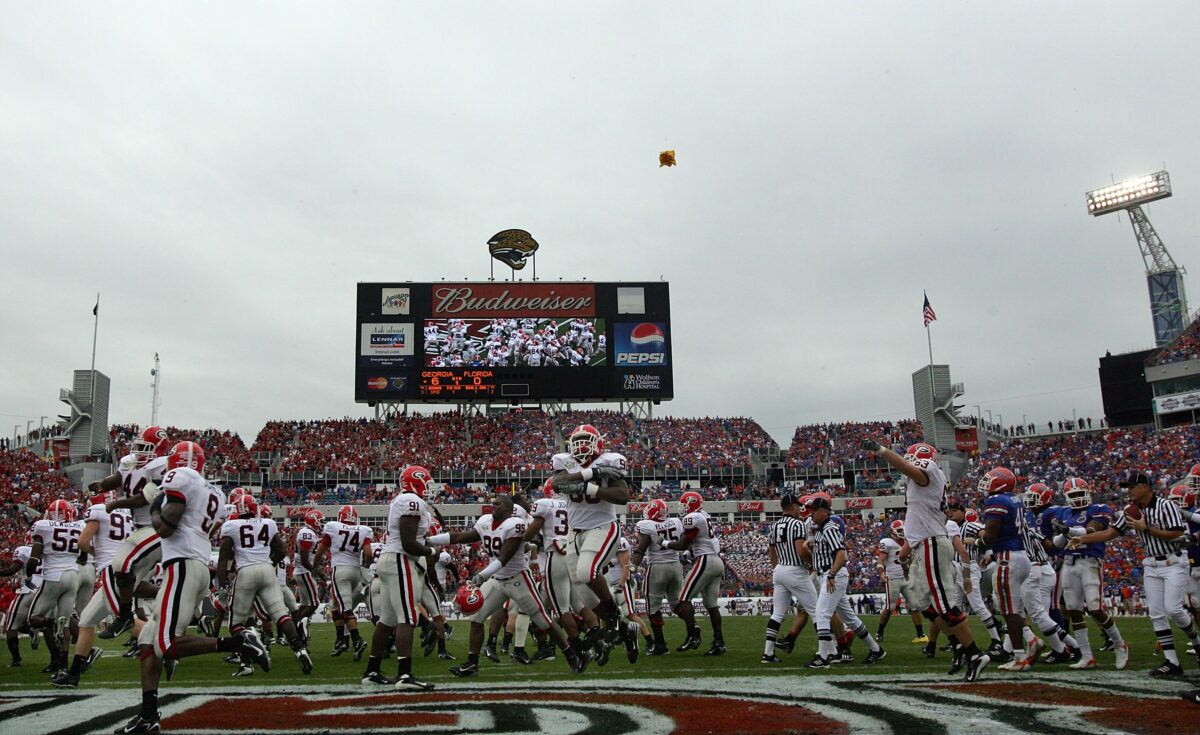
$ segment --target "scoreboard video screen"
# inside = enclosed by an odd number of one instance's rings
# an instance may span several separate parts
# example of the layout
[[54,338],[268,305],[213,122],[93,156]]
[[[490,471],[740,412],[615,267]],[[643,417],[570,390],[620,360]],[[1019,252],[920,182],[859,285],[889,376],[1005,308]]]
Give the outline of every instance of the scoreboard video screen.
[[392,402],[431,403],[490,402],[670,400],[673,396],[669,288],[666,282],[609,283],[546,281],[527,282],[489,281],[482,282],[392,283],[358,283],[354,400],[361,403]]

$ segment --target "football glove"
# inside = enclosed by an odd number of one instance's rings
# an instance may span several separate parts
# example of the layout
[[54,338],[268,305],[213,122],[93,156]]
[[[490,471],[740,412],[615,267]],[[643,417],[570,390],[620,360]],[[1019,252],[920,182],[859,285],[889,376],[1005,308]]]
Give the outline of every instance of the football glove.
[[862,449],[872,452],[879,452],[882,448],[879,442],[871,439],[865,439],[861,445]]

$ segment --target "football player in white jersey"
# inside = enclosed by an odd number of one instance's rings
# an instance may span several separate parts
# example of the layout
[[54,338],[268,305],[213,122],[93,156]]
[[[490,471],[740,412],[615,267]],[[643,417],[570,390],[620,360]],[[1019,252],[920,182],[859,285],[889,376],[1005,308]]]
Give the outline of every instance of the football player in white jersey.
[[297,614],[298,626],[305,640],[309,639],[308,628],[310,619],[320,604],[320,596],[316,579],[322,572],[315,562],[315,555],[321,539],[319,532],[324,528],[324,517],[318,510],[312,509],[305,514],[303,526],[297,530],[294,540],[293,579],[296,587],[296,594],[300,609]]
[[726,651],[723,638],[721,615],[718,603],[721,582],[724,575],[725,566],[720,554],[720,542],[713,527],[710,516],[702,510],[703,498],[698,492],[691,491],[681,494],[680,502],[686,512],[682,519],[683,535],[679,540],[667,543],[667,548],[677,552],[691,551],[694,561],[683,583],[676,612],[688,625],[688,637],[676,650],[680,652],[700,647],[700,628],[695,623],[692,597],[700,596],[708,613],[713,632],[713,644],[704,655],[713,656],[723,655]]
[[139,592],[146,590],[137,583],[149,580],[161,558],[161,546],[150,522],[150,505],[158,493],[166,467],[165,456],[172,445],[166,431],[156,425],[144,429],[132,443],[130,454],[122,458],[118,464],[117,472],[90,486],[89,490],[95,493],[117,491],[121,496],[106,503],[105,511],[127,509],[131,511],[134,528],[116,552],[113,563],[114,577],[117,584],[118,613],[107,629],[100,633],[100,639],[112,639],[133,626],[133,600],[136,588]]
[[526,521],[515,515],[513,499],[505,494],[495,497],[492,513],[481,516],[470,529],[456,533],[444,533],[428,540],[436,546],[480,542],[492,559],[488,566],[472,577],[471,584],[479,588],[484,598],[482,607],[472,615],[468,661],[449,670],[457,677],[466,677],[478,675],[480,654],[484,641],[484,622],[511,600],[521,612],[529,616],[532,624],[543,631],[549,631],[565,654],[572,671],[580,674],[589,662],[586,654],[568,640],[561,627],[550,618],[538,596],[536,586],[529,571],[529,560],[525,545]]
[[5,633],[7,646],[11,657],[10,668],[16,668],[22,665],[19,643],[21,632],[31,632],[31,646],[37,649],[37,631],[32,631],[27,628],[28,615],[34,592],[40,584],[40,578],[36,575],[32,577],[25,574],[25,568],[30,556],[33,533],[29,532],[24,544],[15,548],[12,553],[12,560],[0,569],[0,577],[15,576],[17,584],[15,590],[16,594],[6,610],[5,621]]
[[[636,600],[629,580],[631,572],[631,552],[632,546],[626,537],[621,536],[617,553],[606,569],[605,576],[610,586],[614,601],[624,618],[637,626],[645,639],[648,649],[653,646],[654,640],[650,633],[649,627],[638,613],[635,604]],[[640,649],[636,646],[627,648],[627,656],[631,663],[636,663]]]
[[683,575],[678,552],[666,547],[668,543],[682,538],[683,528],[681,519],[670,517],[667,503],[659,498],[649,502],[643,510],[643,519],[636,523],[637,541],[631,556],[631,563],[636,568],[644,560],[647,564],[643,582],[643,589],[654,645],[646,651],[648,656],[667,655],[670,651],[665,638],[662,605],[664,599],[672,611],[679,606]]
[[161,538],[164,582],[154,604],[153,618],[139,632],[142,704],[138,712],[118,733],[159,733],[158,688],[164,667],[170,679],[178,658],[220,652],[240,652],[242,660],[253,660],[265,670],[271,668],[268,649],[253,629],[247,629],[242,635],[228,638],[210,638],[184,635],[194,613],[208,591],[210,575],[208,566],[211,550],[210,533],[220,519],[225,501],[224,493],[200,474],[204,465],[204,453],[200,446],[192,442],[180,442],[173,447],[167,458],[168,469],[163,478],[162,491],[151,506],[151,519],[155,532]]
[[[90,597],[83,606],[79,606],[77,596],[78,631],[75,652],[69,671],[58,674],[52,680],[53,685],[60,688],[76,688],[81,676],[103,652],[102,648],[92,646],[96,635],[96,627],[104,618],[118,613],[117,589],[111,562],[117,549],[133,529],[131,514],[126,510],[105,511],[104,501],[89,506],[79,541],[81,555],[90,555],[99,580],[99,585],[93,592],[91,585],[80,584],[79,591],[89,593]],[[105,501],[114,500],[115,491],[110,491]]]
[[74,611],[78,582],[78,574],[76,560],[79,555],[78,541],[83,529],[83,522],[76,520],[76,508],[67,500],[58,499],[49,504],[44,518],[35,522],[32,529],[31,555],[24,568],[28,578],[40,569],[42,581],[30,604],[29,623],[31,627],[43,631],[51,657],[51,668],[48,674],[67,669],[67,654],[65,648],[66,625]]
[[[435,686],[412,675],[412,653],[414,630],[419,617],[418,607],[426,573],[438,551],[425,540],[432,516],[426,496],[432,492],[432,476],[426,468],[411,464],[400,474],[400,492],[392,501],[389,508],[386,539],[377,569],[380,581],[379,621],[374,630],[367,667],[362,677],[362,684],[394,685],[397,690],[430,690]],[[380,665],[388,647],[389,641],[393,639],[398,659],[398,677],[394,681],[380,674]]]
[[[339,509],[337,521],[327,521],[322,531],[316,554],[315,568],[323,568],[326,556],[330,558],[333,582],[331,592],[336,609],[334,613],[336,640],[331,656],[336,657],[353,646],[353,657],[355,661],[360,660],[367,647],[358,630],[357,618],[354,612],[356,597],[361,586],[363,569],[371,563],[371,542],[374,534],[369,527],[360,524],[357,512],[352,505],[344,505]],[[345,639],[348,628],[350,643]]]
[[[273,621],[287,638],[303,673],[311,674],[312,660],[280,594],[275,564],[286,557],[286,545],[274,520],[260,518],[257,505],[252,496],[245,493],[234,502],[234,516],[220,526],[220,552],[217,565],[217,581],[222,588],[230,586],[230,565],[235,562],[238,571],[229,595],[230,633],[235,636],[243,633],[250,618],[252,604],[259,601],[268,621]],[[234,676],[245,676],[255,673],[250,660],[244,658]]]
[[898,613],[900,609],[900,601],[903,600],[911,615],[917,636],[912,639],[912,644],[925,644],[930,641],[924,632],[921,613],[913,607],[907,588],[907,570],[899,558],[904,542],[904,521],[898,519],[891,522],[888,528],[888,535],[881,539],[878,546],[876,567],[885,581],[885,607],[880,616],[876,636],[876,641],[883,642],[885,629],[893,613],[893,609]]
[[552,456],[552,483],[555,489],[568,497],[568,568],[573,580],[572,607],[578,614],[584,606],[591,607],[608,629],[602,638],[589,630],[589,642],[597,648],[597,662],[599,666],[607,659],[608,651],[619,637],[628,649],[637,647],[637,635],[633,626],[621,623],[621,617],[602,572],[616,551],[621,532],[617,517],[617,505],[623,508],[629,499],[629,487],[625,479],[627,464],[625,457],[615,452],[605,452],[603,436],[594,426],[584,424],[573,430],[568,438],[568,451]]
[[[552,481],[548,479],[543,486],[543,497],[534,502],[524,539],[541,549],[542,578],[540,595],[549,615],[559,623],[571,641],[577,641],[579,634],[579,628],[572,606],[572,581],[568,566],[567,546],[568,524],[568,499],[556,493]],[[581,611],[585,626],[595,628],[598,622],[595,613],[585,606]],[[536,660],[553,658],[553,647],[539,650]]]

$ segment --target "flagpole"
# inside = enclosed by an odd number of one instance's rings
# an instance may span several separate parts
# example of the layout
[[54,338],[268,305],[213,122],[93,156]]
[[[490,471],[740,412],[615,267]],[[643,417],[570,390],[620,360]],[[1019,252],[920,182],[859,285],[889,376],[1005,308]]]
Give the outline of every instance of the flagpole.
[[94,315],[94,323],[93,344],[91,366],[91,390],[90,401],[88,410],[90,430],[89,431],[89,445],[87,454],[92,454],[92,449],[95,445],[96,434],[95,417],[95,398],[96,380],[95,361],[98,330],[98,309],[100,301],[100,294],[98,291],[96,304],[93,311]]

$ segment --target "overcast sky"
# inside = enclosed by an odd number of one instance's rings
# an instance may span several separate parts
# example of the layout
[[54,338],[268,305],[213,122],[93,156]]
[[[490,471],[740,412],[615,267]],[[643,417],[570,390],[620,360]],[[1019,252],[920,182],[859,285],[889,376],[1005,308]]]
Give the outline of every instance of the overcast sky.
[[[353,399],[355,282],[487,277],[486,239],[501,228],[524,227],[540,241],[539,276],[671,282],[676,399],[661,414],[754,416],[784,445],[797,423],[913,416],[910,373],[927,362],[920,293],[926,289],[934,307],[933,351],[975,402],[1013,422],[1101,413],[1096,358],[1154,343],[1142,266],[1127,220],[1086,215],[1084,191],[1167,165],[1176,196],[1151,207],[1150,217],[1179,264],[1200,270],[1200,101],[1197,3],[703,3],[646,3],[377,3],[197,4],[186,14],[174,3],[4,3],[0,8],[0,339],[0,431],[64,411],[56,392],[89,363],[96,291],[102,292],[97,367],[113,379],[112,421],[149,421],[153,354],[163,357],[162,424],[236,429],[249,444],[267,419],[368,415]],[[677,150],[677,168],[656,166],[662,149]]]

